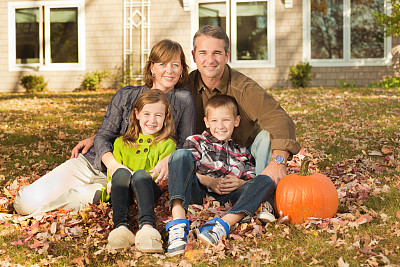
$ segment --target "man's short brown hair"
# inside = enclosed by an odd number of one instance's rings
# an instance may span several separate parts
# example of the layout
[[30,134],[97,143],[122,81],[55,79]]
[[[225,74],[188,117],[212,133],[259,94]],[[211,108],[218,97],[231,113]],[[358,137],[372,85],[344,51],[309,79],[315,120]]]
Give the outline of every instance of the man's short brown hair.
[[193,50],[196,51],[197,47],[197,38],[201,36],[213,37],[214,38],[219,39],[224,41],[224,46],[225,54],[227,54],[229,50],[229,38],[225,32],[221,27],[214,25],[205,25],[200,28],[195,34],[193,38]]

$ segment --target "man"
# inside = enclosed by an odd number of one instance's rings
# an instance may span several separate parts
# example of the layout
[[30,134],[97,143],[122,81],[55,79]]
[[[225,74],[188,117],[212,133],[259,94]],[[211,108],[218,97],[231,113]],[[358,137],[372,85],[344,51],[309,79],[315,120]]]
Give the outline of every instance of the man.
[[[197,114],[197,122],[196,133],[202,133],[205,129],[203,122],[205,104],[213,95],[225,94],[235,98],[239,107],[239,113],[242,119],[240,125],[234,132],[232,137],[238,144],[248,147],[256,162],[256,174],[268,175],[277,184],[286,174],[286,162],[290,156],[299,152],[300,146],[296,139],[295,126],[292,120],[278,102],[271,97],[259,84],[243,74],[230,68],[227,64],[230,56],[229,39],[223,29],[214,25],[206,25],[199,29],[194,36],[192,56],[197,66],[197,70],[191,72],[189,76],[188,87],[194,97]],[[265,223],[274,219],[272,206],[267,202],[263,206],[263,211],[258,214],[258,218]],[[272,198],[268,201],[272,203]]]
[[227,64],[230,55],[229,40],[225,32],[220,27],[213,25],[203,26],[194,36],[192,55],[198,69],[190,73],[188,86],[194,98],[197,111],[197,124],[196,133],[200,133],[205,130],[203,122],[204,112],[204,106],[208,99],[217,94],[226,94],[235,98],[239,106],[239,112],[242,118],[240,125],[233,134],[233,139],[241,145],[249,147],[256,160],[256,173],[270,176],[277,184],[286,174],[286,162],[290,155],[299,153],[300,145],[296,141],[295,126],[292,120],[280,105],[257,83],[243,74],[230,68]]

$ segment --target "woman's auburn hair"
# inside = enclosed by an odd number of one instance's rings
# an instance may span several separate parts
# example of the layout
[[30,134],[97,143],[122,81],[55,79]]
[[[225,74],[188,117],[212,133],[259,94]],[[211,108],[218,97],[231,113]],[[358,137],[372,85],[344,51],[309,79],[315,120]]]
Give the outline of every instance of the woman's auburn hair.
[[162,129],[154,135],[155,137],[151,145],[152,146],[160,142],[168,139],[172,139],[176,144],[175,132],[175,128],[173,119],[172,112],[169,102],[165,94],[161,90],[157,89],[149,89],[144,92],[140,95],[135,103],[129,119],[129,124],[127,132],[123,135],[122,140],[124,145],[133,147],[137,147],[138,145],[136,142],[139,137],[141,130],[139,122],[136,116],[136,112],[134,111],[140,112],[146,104],[152,104],[160,102],[165,105],[165,117]]
[[153,84],[153,79],[151,71],[151,65],[155,63],[166,63],[172,60],[174,57],[179,56],[181,61],[182,71],[182,75],[175,86],[175,88],[180,88],[185,87],[189,72],[189,67],[186,62],[184,51],[179,43],[168,39],[164,39],[155,44],[151,50],[148,60],[145,65],[143,69],[143,79],[145,84],[148,88],[152,88]]

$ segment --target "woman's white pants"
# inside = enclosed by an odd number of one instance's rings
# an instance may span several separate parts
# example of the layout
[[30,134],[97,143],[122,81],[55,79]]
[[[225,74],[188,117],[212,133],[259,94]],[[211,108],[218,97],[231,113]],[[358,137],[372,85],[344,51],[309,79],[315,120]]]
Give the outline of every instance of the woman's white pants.
[[61,208],[68,210],[79,211],[90,203],[95,203],[100,200],[102,187],[107,185],[107,177],[101,172],[93,168],[93,167],[81,153],[77,158],[68,160],[37,180],[32,184],[21,187],[16,196],[14,202],[14,207],[17,212],[22,215],[31,215],[29,217],[53,210]]

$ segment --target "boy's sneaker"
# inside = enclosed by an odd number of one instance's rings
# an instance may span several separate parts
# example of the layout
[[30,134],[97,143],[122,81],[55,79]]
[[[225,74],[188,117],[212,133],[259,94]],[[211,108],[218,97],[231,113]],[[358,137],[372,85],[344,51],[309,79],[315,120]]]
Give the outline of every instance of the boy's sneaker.
[[215,218],[207,222],[197,230],[197,237],[204,243],[208,245],[213,244],[211,245],[215,245],[224,237],[228,237],[230,234],[230,228],[229,224],[220,218]]
[[187,236],[189,232],[189,221],[186,219],[176,219],[171,221],[166,225],[166,229],[169,233],[168,247],[167,251],[169,256],[173,256],[178,255],[184,253],[187,241]]
[[264,224],[269,223],[267,222],[272,222],[276,220],[274,213],[274,209],[271,204],[267,201],[262,204],[262,210],[257,214],[257,218]]

